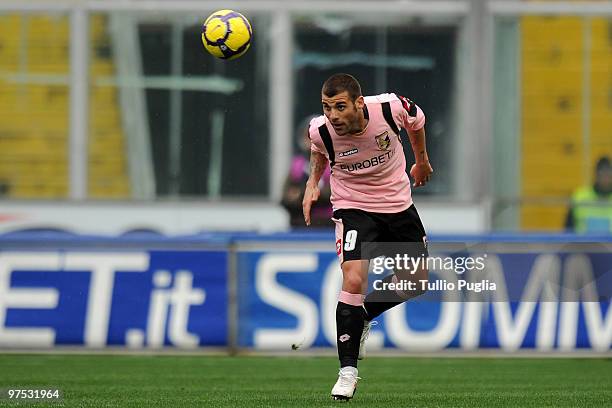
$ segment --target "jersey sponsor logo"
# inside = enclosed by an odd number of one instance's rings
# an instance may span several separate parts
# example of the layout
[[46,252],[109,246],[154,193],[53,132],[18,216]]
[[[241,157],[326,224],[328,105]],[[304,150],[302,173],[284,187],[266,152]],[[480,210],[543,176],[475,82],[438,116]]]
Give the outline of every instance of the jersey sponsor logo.
[[339,157],[344,157],[352,155],[357,153],[358,151],[358,149],[356,148],[352,148],[352,149],[342,152],[339,153]]
[[376,142],[380,150],[388,150],[390,145],[391,140],[387,130],[385,132],[375,137]]
[[351,172],[377,166],[384,163],[394,155],[395,150],[390,150],[382,154],[365,160],[361,162],[354,163],[348,164],[341,164],[339,169]]
[[337,239],[336,242],[336,252],[338,256],[341,255],[342,251],[342,241],[341,239]]

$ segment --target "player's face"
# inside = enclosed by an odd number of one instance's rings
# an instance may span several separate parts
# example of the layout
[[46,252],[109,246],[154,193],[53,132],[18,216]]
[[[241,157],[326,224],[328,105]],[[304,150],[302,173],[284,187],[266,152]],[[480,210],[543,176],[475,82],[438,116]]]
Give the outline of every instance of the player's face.
[[353,102],[346,91],[332,97],[329,97],[324,94],[322,96],[322,102],[324,114],[332,125],[336,133],[340,136],[361,131],[361,126],[359,113],[359,109],[363,107],[363,99],[362,95]]

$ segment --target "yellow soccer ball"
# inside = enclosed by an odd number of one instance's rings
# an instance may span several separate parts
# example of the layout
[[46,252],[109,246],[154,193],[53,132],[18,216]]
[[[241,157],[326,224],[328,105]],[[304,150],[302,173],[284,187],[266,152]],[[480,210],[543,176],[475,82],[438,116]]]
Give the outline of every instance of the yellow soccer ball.
[[243,55],[250,47],[252,35],[252,27],[248,20],[240,13],[230,10],[220,10],[211,14],[204,22],[202,34],[202,39],[204,46],[209,53],[218,58],[225,59],[234,59]]

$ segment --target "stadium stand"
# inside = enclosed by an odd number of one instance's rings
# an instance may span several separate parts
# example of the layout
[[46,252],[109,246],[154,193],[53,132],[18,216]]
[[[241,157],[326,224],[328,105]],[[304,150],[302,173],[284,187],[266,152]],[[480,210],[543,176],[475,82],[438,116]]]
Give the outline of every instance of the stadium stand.
[[[7,186],[7,195],[12,198],[65,198],[68,193],[68,175],[67,171],[69,123],[68,117],[69,101],[68,77],[69,73],[69,22],[67,16],[6,15],[0,17],[0,84],[3,90],[0,94],[0,178]],[[94,198],[126,198],[129,193],[126,156],[123,152],[125,143],[118,106],[114,100],[119,96],[116,88],[95,85],[97,78],[113,74],[106,20],[103,16],[92,16],[90,28],[90,73],[91,93],[89,115],[89,197]]]
[[[582,19],[578,17],[542,17],[530,16],[521,19],[521,119],[521,196],[526,200],[521,209],[521,228],[525,230],[557,230],[562,227],[567,208],[565,202],[575,188],[590,183],[583,177],[591,177],[597,157],[612,153],[612,124],[609,120],[612,109],[612,105],[609,101],[608,89],[612,86],[612,79],[609,74],[612,61],[612,41],[609,35],[610,23],[606,18],[593,18],[591,24],[590,79],[590,143],[585,146],[582,137],[583,129],[582,106],[584,36]],[[585,147],[590,150],[591,167],[585,175],[582,165]]]

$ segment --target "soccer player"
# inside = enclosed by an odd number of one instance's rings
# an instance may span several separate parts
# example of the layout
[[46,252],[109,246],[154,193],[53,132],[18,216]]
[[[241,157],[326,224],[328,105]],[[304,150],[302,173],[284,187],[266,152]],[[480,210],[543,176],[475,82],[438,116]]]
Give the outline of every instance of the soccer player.
[[[408,256],[426,256],[427,248],[426,233],[412,200],[410,180],[406,172],[406,162],[399,133],[401,127],[407,130],[416,163],[411,166],[410,173],[414,180],[414,187],[424,186],[428,182],[433,171],[428,159],[424,132],[425,117],[420,108],[409,99],[392,93],[363,97],[359,83],[352,75],[336,73],[326,80],[322,87],[322,102],[324,114],[311,120],[309,131],[311,142],[310,174],[303,199],[303,212],[306,225],[310,225],[310,209],[320,196],[318,183],[328,164],[331,168],[331,200],[334,210],[332,218],[336,224],[336,248],[342,268],[343,282],[336,311],[337,343],[340,366],[339,376],[331,392],[332,398],[339,400],[352,399],[358,381],[357,360],[363,357],[365,340],[369,333],[372,320],[388,309],[424,292],[417,290],[388,290],[372,291],[365,297],[369,260],[382,254],[366,250],[366,243],[414,243],[407,246]],[[384,278],[382,282],[393,283],[428,279],[428,270],[422,267],[417,270],[394,269],[394,273]]]

